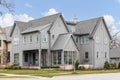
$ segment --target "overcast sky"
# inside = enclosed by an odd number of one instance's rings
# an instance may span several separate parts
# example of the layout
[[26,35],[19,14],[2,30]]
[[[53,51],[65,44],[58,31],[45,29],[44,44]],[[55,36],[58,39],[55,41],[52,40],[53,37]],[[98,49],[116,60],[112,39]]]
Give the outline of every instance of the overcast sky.
[[14,0],[10,0],[14,2],[15,6],[15,11],[14,16],[9,13],[9,11],[5,11],[2,9],[0,9],[4,11],[4,14],[4,15],[0,17],[0,25],[3,27],[9,26],[13,24],[14,22],[14,20],[23,21],[28,21],[33,19],[38,18],[49,15],[54,14],[59,12],[63,14],[64,18],[67,20],[73,20],[71,19],[75,16],[78,17],[79,21],[97,17],[104,16],[108,25],[111,26],[111,27],[115,33],[116,32],[119,31],[120,27],[120,0]]

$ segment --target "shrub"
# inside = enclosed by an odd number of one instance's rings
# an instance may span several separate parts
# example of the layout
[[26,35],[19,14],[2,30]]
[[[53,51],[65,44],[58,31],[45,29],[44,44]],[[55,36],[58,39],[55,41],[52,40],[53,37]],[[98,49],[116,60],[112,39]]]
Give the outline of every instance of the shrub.
[[108,61],[105,61],[104,65],[104,69],[110,69],[110,65]]
[[84,66],[80,66],[79,69],[80,70],[85,70],[85,67]]
[[41,69],[52,68],[61,68],[58,66],[42,66]]
[[116,63],[112,63],[114,64],[111,64],[111,68],[113,69],[117,69],[118,68]]
[[5,69],[21,69],[21,67],[20,66],[16,66],[10,65],[11,66],[6,66]]
[[79,63],[78,60],[75,62],[75,69],[78,70]]
[[120,68],[120,63],[119,61],[118,68],[119,70]]

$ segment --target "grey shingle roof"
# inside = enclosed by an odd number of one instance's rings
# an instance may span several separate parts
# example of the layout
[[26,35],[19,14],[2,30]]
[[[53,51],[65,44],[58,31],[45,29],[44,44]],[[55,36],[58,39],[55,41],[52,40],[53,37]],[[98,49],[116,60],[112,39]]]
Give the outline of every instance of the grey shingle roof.
[[7,38],[4,40],[11,41],[11,39],[10,35],[12,27],[10,26],[11,27],[7,27],[3,28],[4,38]]
[[116,47],[118,48],[114,48],[110,50],[110,58],[120,58],[120,47]]
[[30,22],[23,22],[17,21],[15,22],[19,28],[21,32],[27,29],[27,28],[40,26],[43,25],[50,24],[48,23],[53,23],[58,17],[59,15],[60,17],[61,13],[57,13],[59,14],[56,14],[48,16],[41,18],[29,21]]
[[75,31],[76,29],[75,34],[91,34],[96,26],[100,19],[102,19],[102,17],[98,17],[100,18],[96,18],[82,21],[78,22],[75,27],[76,28]]
[[65,45],[65,44],[71,36],[71,34],[60,34],[56,41],[52,47],[51,50],[63,50]]

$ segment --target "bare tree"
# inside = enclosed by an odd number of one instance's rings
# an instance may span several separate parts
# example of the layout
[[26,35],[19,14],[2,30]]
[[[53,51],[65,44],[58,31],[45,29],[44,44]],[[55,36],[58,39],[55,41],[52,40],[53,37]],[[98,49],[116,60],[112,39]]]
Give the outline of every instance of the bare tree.
[[110,42],[110,48],[119,47],[120,47],[120,37],[119,39],[120,36],[119,35],[120,31],[116,32],[112,37],[112,40]]
[[[8,9],[8,11],[12,12],[13,14],[14,10],[14,0],[0,0],[0,7],[2,7]],[[0,15],[4,14],[3,13],[3,11],[0,11]]]

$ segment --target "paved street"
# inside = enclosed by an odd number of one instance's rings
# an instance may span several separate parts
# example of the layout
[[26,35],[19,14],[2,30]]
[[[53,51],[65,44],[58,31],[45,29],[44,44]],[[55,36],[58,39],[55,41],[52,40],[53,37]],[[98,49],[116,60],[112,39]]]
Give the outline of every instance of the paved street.
[[5,78],[1,78],[0,80],[120,80],[120,73],[110,73],[108,74],[94,74],[86,75],[82,75],[68,76],[59,76],[50,78],[40,77],[24,78],[20,78],[22,79],[18,78],[7,78],[9,79]]

